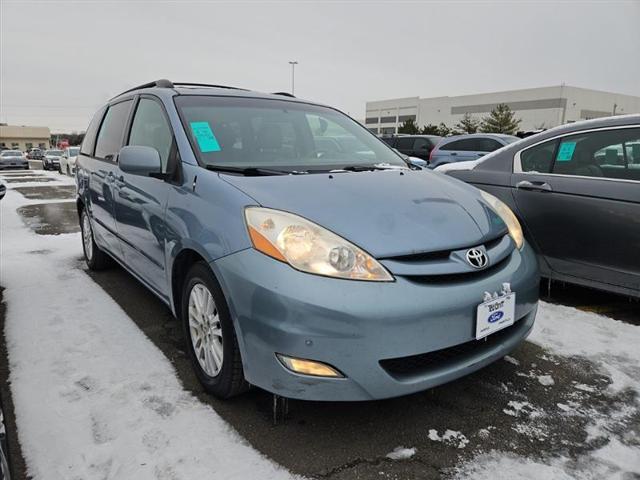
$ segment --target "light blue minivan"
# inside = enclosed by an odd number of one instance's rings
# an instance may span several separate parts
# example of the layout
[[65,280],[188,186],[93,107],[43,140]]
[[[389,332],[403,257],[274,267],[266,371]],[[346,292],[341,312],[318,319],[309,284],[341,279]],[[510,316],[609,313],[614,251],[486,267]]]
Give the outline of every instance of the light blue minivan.
[[122,93],[98,111],[89,126],[77,160],[78,207],[86,262],[91,269],[102,269],[115,260],[168,305],[184,325],[187,348],[198,377],[207,390],[220,397],[230,397],[253,385],[287,398],[314,400],[370,400],[409,394],[461,377],[497,360],[516,347],[530,333],[536,315],[539,279],[536,258],[512,212],[499,199],[439,173],[417,170],[365,128],[338,110],[280,94],[264,94],[229,87],[174,83],[162,79]]

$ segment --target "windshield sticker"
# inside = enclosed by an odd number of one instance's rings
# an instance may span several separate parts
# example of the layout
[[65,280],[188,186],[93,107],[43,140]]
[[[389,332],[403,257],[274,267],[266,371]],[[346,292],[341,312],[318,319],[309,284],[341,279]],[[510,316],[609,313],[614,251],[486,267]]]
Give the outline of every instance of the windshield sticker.
[[556,161],[563,162],[567,161],[571,161],[576,146],[576,142],[563,142],[560,146],[557,156]]
[[208,122],[190,122],[190,126],[197,141],[199,149],[203,153],[205,153],[221,151],[221,148]]

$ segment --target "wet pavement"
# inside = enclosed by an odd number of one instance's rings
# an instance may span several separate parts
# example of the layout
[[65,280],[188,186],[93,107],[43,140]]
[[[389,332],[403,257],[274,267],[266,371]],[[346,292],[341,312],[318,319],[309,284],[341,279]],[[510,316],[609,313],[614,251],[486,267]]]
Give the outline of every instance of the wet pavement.
[[[79,238],[77,268],[83,270],[111,296],[172,363],[185,388],[211,406],[255,448],[293,472],[316,478],[350,479],[367,478],[437,479],[458,464],[480,452],[496,449],[534,458],[563,455],[572,458],[602,446],[607,439],[587,436],[587,425],[600,419],[609,421],[610,437],[640,436],[640,413],[636,412],[614,419],[612,413],[635,403],[635,394],[629,390],[613,394],[606,388],[610,380],[594,370],[593,364],[580,359],[555,356],[526,341],[508,357],[460,380],[415,395],[382,401],[353,403],[289,401],[289,417],[277,426],[272,423],[272,395],[257,388],[228,401],[221,401],[204,392],[195,376],[185,351],[182,327],[166,306],[123,269],[117,266],[102,272],[89,272],[80,257],[81,247]],[[640,317],[640,303],[605,293],[554,283],[548,300],[602,313],[636,323]],[[75,202],[29,205],[18,210],[25,222],[41,234],[55,234],[78,230]],[[38,190],[39,199],[60,198],[64,187],[26,187],[21,190]],[[418,449],[412,458],[400,461],[390,459],[385,456],[399,446]],[[553,384],[543,384],[538,378],[544,375],[552,376]],[[448,430],[452,432],[444,441],[441,436]],[[571,405],[571,413],[563,409]]]
[[12,189],[21,194],[28,199],[42,200],[55,199],[75,199],[76,191],[75,186],[62,185],[62,186],[17,187]]
[[51,178],[46,177],[42,177],[37,175],[31,175],[29,176],[24,176],[18,177],[16,176],[4,179],[4,182],[9,183],[14,183],[35,182],[51,182],[56,180]]
[[43,235],[50,235],[80,232],[77,209],[75,202],[60,202],[58,203],[50,203],[30,205],[18,208],[18,212],[25,223],[28,226],[38,234]]

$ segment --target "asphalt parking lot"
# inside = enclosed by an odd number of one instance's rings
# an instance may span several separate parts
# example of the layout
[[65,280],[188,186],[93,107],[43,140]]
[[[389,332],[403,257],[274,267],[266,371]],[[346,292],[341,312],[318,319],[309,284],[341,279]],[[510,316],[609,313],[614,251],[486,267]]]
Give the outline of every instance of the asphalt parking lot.
[[[256,449],[293,472],[315,478],[351,479],[370,478],[410,479],[435,479],[450,471],[463,460],[481,452],[499,449],[532,458],[560,454],[573,458],[602,446],[602,438],[590,438],[587,427],[594,418],[607,418],[622,405],[634,403],[632,391],[613,393],[605,388],[611,380],[596,371],[593,364],[580,359],[556,356],[529,342],[524,343],[508,357],[472,375],[422,393],[385,401],[354,403],[291,401],[287,419],[275,426],[272,421],[272,395],[258,389],[228,401],[220,401],[204,392],[194,375],[185,351],[182,330],[167,308],[122,268],[116,266],[104,272],[89,272],[79,255],[75,268],[85,271],[127,314],[172,363],[185,388],[213,408]],[[16,188],[18,192],[41,203],[23,207],[19,212],[26,225],[40,235],[54,235],[79,231],[74,203],[47,200],[74,197],[70,188],[43,186]],[[640,324],[640,303],[616,296],[553,283],[549,297],[546,283],[540,289],[545,300],[604,314],[636,325]],[[610,435],[621,438],[631,432],[640,437],[640,413],[636,412],[611,424]],[[415,449],[415,454],[404,460],[394,460],[386,455],[399,447]],[[25,470],[17,445],[13,442],[14,466],[20,479]],[[10,437],[17,437],[10,406],[6,412]],[[5,386],[8,373],[6,358],[0,373]],[[561,405],[571,404],[575,414],[566,416]],[[5,309],[0,308],[0,324],[4,324]],[[0,174],[7,181],[15,174]],[[3,337],[0,353],[6,352]],[[2,395],[7,399],[8,389],[3,388]]]

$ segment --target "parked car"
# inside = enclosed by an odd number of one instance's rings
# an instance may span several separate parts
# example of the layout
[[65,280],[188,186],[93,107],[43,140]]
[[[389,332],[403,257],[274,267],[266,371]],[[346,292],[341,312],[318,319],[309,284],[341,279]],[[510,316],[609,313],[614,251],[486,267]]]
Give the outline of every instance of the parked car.
[[73,146],[65,148],[63,153],[60,158],[59,167],[60,173],[64,173],[72,177],[75,173],[75,169],[76,159],[81,147]]
[[385,142],[403,154],[412,157],[416,157],[426,161],[428,161],[431,152],[436,145],[443,137],[432,135],[408,135],[400,134],[398,135],[381,137]]
[[6,194],[6,188],[5,184],[1,181],[0,182],[0,201]]
[[59,170],[60,166],[60,159],[63,154],[63,150],[55,150],[51,149],[45,151],[43,159],[42,158],[43,164],[43,170]]
[[640,222],[640,114],[579,122],[551,129],[488,155],[481,161],[465,170],[450,170],[445,173],[468,182],[500,198],[515,212],[524,228],[525,235],[538,253],[543,276],[550,278],[636,297],[640,297]]
[[[351,118],[334,109],[279,94],[264,94],[227,87],[181,84],[160,80],[120,94],[97,112],[89,126],[77,160],[78,206],[86,264],[92,269],[105,268],[113,258],[169,306],[184,325],[186,345],[198,378],[207,390],[222,398],[238,394],[251,384],[284,397],[312,400],[368,400],[408,394],[459,378],[503,357],[529,334],[536,315],[539,279],[536,259],[511,211],[495,197],[432,171],[413,171],[391,148]],[[326,137],[349,138],[354,147],[350,153],[326,150]]]
[[36,160],[42,160],[44,157],[44,151],[39,148],[32,148],[27,151],[26,159]]
[[21,151],[17,150],[4,150],[0,152],[0,169],[29,169],[29,163],[23,155]]
[[462,161],[468,161],[477,159],[487,154],[505,146],[520,140],[520,138],[514,136],[501,134],[468,134],[448,137],[441,140],[431,152],[429,160],[429,164],[431,168],[435,168],[443,164]]

